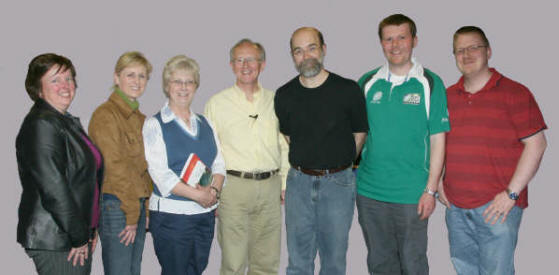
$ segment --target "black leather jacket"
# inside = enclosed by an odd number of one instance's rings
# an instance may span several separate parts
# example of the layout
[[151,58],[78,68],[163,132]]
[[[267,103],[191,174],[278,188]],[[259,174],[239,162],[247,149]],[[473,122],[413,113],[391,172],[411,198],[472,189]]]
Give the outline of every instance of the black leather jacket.
[[93,233],[90,225],[92,214],[95,185],[102,183],[102,168],[97,172],[94,155],[82,137],[85,133],[82,128],[78,118],[62,114],[55,109],[42,99],[38,99],[25,118],[16,139],[16,150],[19,175],[23,190],[19,207],[19,218],[17,232],[17,240],[24,248],[33,249],[56,250],[66,250],[86,244]]

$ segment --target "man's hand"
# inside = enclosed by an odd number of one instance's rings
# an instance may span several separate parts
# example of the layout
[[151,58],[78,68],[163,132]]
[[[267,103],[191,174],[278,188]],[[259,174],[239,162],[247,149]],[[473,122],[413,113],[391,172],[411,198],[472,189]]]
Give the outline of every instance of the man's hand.
[[420,216],[420,220],[423,220],[429,217],[433,212],[435,208],[435,198],[434,196],[424,192],[419,201],[417,211]]
[[284,205],[285,203],[285,190],[281,190],[281,196],[280,194],[281,201],[281,205]]
[[491,203],[482,214],[485,219],[486,224],[490,222],[493,226],[499,219],[502,215],[501,223],[504,223],[510,210],[513,208],[516,202],[508,197],[506,190],[497,194],[494,199]]

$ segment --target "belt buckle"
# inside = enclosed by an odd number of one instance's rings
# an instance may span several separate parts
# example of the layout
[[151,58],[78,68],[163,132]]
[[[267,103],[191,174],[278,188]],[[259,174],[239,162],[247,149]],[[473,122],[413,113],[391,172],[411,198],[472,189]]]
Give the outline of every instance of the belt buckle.
[[325,170],[312,170],[315,171],[318,175],[319,176],[324,176],[329,174],[329,170],[327,169],[323,169]]

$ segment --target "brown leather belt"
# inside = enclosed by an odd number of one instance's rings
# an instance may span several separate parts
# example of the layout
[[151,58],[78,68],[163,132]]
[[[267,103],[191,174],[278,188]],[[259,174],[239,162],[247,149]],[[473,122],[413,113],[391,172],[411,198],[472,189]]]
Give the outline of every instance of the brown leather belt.
[[339,172],[351,167],[351,163],[350,165],[345,165],[347,166],[337,168],[320,170],[321,169],[306,169],[299,166],[293,166],[291,167],[305,174],[315,176],[322,176]]
[[279,168],[275,170],[266,172],[255,173],[249,172],[245,172],[233,170],[226,170],[227,174],[238,177],[247,179],[262,180],[267,179],[276,174],[279,172]]

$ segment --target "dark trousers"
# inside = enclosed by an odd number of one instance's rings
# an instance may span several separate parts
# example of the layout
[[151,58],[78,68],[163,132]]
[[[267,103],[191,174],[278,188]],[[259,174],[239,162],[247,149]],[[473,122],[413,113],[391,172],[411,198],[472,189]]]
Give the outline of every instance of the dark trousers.
[[79,261],[74,267],[67,259],[69,251],[61,251],[39,250],[25,249],[27,255],[33,260],[38,274],[41,275],[89,275],[91,272],[91,262],[92,256],[90,252],[88,258],[85,262],[84,266],[80,266]]
[[417,204],[404,204],[381,202],[359,195],[357,197],[358,220],[361,226],[368,251],[367,261],[369,273],[373,274],[392,275],[425,275],[429,274],[428,260],[426,255],[427,247],[427,231],[428,219],[420,220],[417,211]]
[[153,239],[155,252],[162,269],[162,275],[201,275],[207,266],[208,262],[209,254],[214,234],[215,218],[215,211],[201,214],[190,215],[176,214],[154,211],[150,211],[150,229]]

